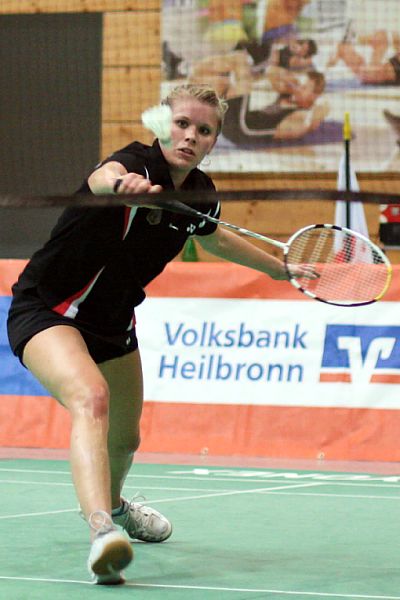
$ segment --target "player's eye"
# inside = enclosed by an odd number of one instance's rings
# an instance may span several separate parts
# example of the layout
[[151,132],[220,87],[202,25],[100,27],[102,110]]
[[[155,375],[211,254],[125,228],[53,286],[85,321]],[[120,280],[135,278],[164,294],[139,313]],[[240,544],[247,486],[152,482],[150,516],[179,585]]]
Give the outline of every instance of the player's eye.
[[183,129],[187,127],[188,125],[188,121],[185,119],[178,119],[175,121],[178,126]]
[[211,128],[210,128],[207,126],[201,126],[199,129],[199,130],[201,134],[206,136],[211,134]]

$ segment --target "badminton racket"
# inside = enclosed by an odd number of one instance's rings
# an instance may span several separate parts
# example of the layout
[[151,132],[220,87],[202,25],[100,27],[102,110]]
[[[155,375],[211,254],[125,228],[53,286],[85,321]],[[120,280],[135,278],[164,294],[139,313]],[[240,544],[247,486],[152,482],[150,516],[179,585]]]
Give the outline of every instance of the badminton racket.
[[[367,305],[382,299],[391,284],[392,268],[389,260],[380,248],[363,235],[348,228],[330,224],[316,224],[307,226],[296,231],[286,243],[279,241],[200,212],[189,206],[174,200],[160,200],[153,196],[150,204],[169,211],[217,224],[241,234],[258,240],[281,249],[283,253],[285,269],[290,283],[298,290],[311,298],[328,304],[340,306],[360,306]],[[317,273],[317,277],[298,274],[298,265],[307,265],[309,271]]]

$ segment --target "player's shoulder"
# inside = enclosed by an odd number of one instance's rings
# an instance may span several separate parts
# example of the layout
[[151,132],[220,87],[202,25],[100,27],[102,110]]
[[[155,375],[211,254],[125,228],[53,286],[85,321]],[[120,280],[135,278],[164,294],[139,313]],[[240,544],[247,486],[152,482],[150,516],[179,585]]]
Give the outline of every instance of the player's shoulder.
[[151,146],[138,141],[134,141],[114,152],[114,153],[118,153],[123,152],[130,154],[134,154],[140,156],[146,157],[150,154]]
[[118,159],[118,157],[126,155],[141,160],[139,159],[146,160],[150,155],[152,147],[137,141],[134,141],[129,144],[111,153],[103,162],[107,161],[108,162]]
[[107,163],[112,162],[116,162],[120,163],[129,171],[140,171],[146,163],[150,155],[151,147],[136,141],[135,141],[113,152],[109,155],[95,167],[97,169]]

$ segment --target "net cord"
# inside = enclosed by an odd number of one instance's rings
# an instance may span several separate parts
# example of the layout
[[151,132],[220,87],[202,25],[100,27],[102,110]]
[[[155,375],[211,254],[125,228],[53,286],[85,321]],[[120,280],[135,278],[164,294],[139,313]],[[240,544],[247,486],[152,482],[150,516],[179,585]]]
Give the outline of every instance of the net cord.
[[[165,191],[151,197],[151,205],[159,208],[163,208],[172,212],[182,212],[174,205],[178,196],[181,203],[190,206],[206,201],[233,202],[250,200],[265,201],[275,200],[296,201],[308,200],[362,202],[368,204],[385,204],[389,205],[400,204],[400,195],[387,193],[340,191],[334,190],[304,189],[300,190],[276,189],[256,190],[246,189],[248,190],[224,191]],[[5,194],[0,194],[0,208],[16,208],[77,207],[102,207],[121,206],[129,204],[136,206],[149,206],[149,194],[117,194],[95,195],[91,194],[30,196],[26,195]]]

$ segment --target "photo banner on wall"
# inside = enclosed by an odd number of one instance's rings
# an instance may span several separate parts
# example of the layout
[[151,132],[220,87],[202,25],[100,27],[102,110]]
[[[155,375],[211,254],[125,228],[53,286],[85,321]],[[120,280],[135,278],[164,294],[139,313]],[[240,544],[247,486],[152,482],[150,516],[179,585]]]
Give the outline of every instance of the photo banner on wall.
[[208,171],[262,172],[267,171],[336,171],[342,151],[342,129],[345,112],[349,112],[352,124],[352,147],[353,165],[356,171],[399,171],[400,154],[397,142],[400,136],[400,13],[397,0],[184,0],[164,0],[162,15],[162,41],[163,77],[161,93],[163,98],[172,87],[181,83],[210,84],[225,98],[229,106],[223,130],[212,156]]

